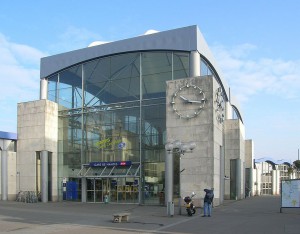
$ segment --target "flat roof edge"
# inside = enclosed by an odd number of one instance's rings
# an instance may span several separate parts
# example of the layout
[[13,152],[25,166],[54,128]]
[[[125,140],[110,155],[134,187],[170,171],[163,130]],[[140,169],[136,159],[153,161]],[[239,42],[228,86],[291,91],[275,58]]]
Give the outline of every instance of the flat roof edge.
[[6,132],[0,131],[0,139],[15,140],[17,140],[17,135],[16,133]]
[[162,50],[167,50],[190,51],[197,50],[197,33],[198,27],[196,25],[165,31],[159,32],[147,35],[143,35],[136,37],[108,43],[96,46],[90,47],[42,58],[41,61],[40,78],[44,78],[50,76],[50,75],[73,65],[96,58],[115,54],[139,51]]

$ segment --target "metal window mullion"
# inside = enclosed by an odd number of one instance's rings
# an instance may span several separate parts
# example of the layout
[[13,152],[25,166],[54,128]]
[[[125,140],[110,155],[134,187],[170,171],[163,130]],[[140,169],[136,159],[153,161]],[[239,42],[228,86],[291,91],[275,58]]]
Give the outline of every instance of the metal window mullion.
[[84,152],[83,148],[84,142],[84,133],[83,135],[84,127],[84,118],[83,114],[84,110],[83,112],[84,100],[84,73],[83,64],[81,65],[82,67],[82,78],[81,76],[82,84],[82,94],[81,111],[81,164],[85,163],[83,161],[83,156]]
[[171,64],[172,62],[171,67],[172,71],[171,72],[171,77],[172,75],[171,79],[174,80],[174,60],[173,55],[174,57],[174,53],[172,50],[171,57]]
[[58,105],[59,103],[59,99],[60,89],[59,91],[60,85],[60,73],[58,73],[58,79],[56,89],[56,100],[55,100]]
[[[142,68],[142,53],[140,53],[140,108],[139,129],[139,139],[140,143],[139,146],[140,166],[142,162],[142,138],[141,134],[142,130],[142,94],[143,96],[142,89],[142,73],[143,75]],[[141,204],[142,200],[141,193],[142,195],[142,186],[143,184],[142,179],[143,181],[141,167],[139,168],[140,172],[140,176],[139,191],[139,204]]]
[[126,175],[127,176],[131,169],[132,165],[128,168]]
[[77,174],[77,176],[81,176],[81,174],[84,169],[84,168],[83,166]]
[[137,176],[137,172],[138,173],[140,169],[140,165],[139,165],[134,175]]
[[91,168],[90,166],[86,172],[85,172],[84,176],[86,176]]
[[115,167],[114,165],[110,172],[108,176],[110,176],[115,168]]
[[101,173],[100,176],[102,176],[102,174],[103,174],[107,167],[105,167]]

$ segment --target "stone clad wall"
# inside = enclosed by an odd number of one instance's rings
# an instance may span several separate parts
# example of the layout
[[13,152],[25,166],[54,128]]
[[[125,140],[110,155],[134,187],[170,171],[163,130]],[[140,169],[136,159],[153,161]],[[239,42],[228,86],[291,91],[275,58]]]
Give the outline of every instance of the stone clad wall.
[[8,180],[8,200],[15,200],[16,198],[16,190],[18,193],[18,188],[16,187],[16,183],[18,176],[16,172],[16,152],[8,152],[7,164],[8,172],[7,178]]
[[[212,76],[207,76],[203,77],[198,77],[169,81],[167,83],[167,87],[166,100],[167,104],[166,108],[167,136],[167,141],[176,140],[180,140],[184,142],[194,141],[197,145],[193,152],[184,154],[181,158],[181,169],[185,169],[181,175],[181,193],[182,197],[189,195],[194,191],[197,195],[194,200],[195,200],[196,204],[202,206],[205,188],[209,189],[214,188],[215,198],[213,203],[217,206],[220,202],[220,182],[221,164],[220,162],[221,148],[223,140],[223,129],[222,124],[217,123],[214,108],[214,91],[218,88],[218,84]],[[171,102],[173,93],[180,87],[184,85],[187,82],[198,86],[205,92],[206,102],[205,107],[199,115],[191,119],[182,119],[176,114],[172,108]]]
[[[244,196],[244,185],[245,163],[245,132],[243,123],[237,119],[231,119],[225,121],[224,131],[225,137],[225,176],[229,178],[228,180],[225,180],[225,199],[230,199],[230,193],[236,193],[236,198],[241,200]],[[236,170],[238,171],[237,175],[233,178],[230,174],[230,160],[237,160],[237,166]],[[230,180],[235,181],[236,186],[237,190],[233,192],[231,187],[230,189]]]
[[254,151],[254,144],[253,140],[246,140],[245,143],[245,167],[248,168],[253,168],[253,163],[254,155],[253,157]]
[[40,100],[28,102],[18,104],[18,140],[17,163],[17,170],[20,174],[20,184],[16,185],[23,191],[36,191],[36,158],[39,151],[46,150],[52,153],[52,200],[57,201],[57,159],[58,115],[58,109],[57,104],[48,100]]

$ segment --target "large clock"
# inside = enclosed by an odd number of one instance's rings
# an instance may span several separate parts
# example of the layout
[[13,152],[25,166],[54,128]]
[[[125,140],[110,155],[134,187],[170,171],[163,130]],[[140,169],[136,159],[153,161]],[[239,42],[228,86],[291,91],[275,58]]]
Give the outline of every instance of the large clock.
[[215,92],[215,101],[216,105],[215,109],[217,122],[221,124],[224,122],[225,116],[224,112],[225,108],[225,104],[223,94],[222,89],[220,86]]
[[181,118],[186,119],[190,119],[195,117],[198,116],[203,109],[206,101],[205,94],[201,88],[195,85],[187,84],[186,84],[174,92],[171,103],[174,112]]

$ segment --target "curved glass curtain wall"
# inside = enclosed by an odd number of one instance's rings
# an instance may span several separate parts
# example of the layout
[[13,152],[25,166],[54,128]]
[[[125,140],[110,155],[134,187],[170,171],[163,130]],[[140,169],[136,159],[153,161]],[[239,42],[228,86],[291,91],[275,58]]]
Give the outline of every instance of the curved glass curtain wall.
[[[159,192],[164,188],[164,160],[165,152],[164,148],[166,129],[166,118],[165,93],[167,80],[178,79],[189,76],[189,52],[181,52],[161,51],[155,52],[129,53],[100,58],[67,69],[48,78],[48,99],[59,103],[59,144],[58,149],[59,169],[58,173],[61,180],[65,177],[71,177],[77,174],[83,164],[93,161],[129,161],[142,164],[141,171],[142,203],[159,203]],[[125,148],[120,148],[119,143],[126,143]],[[134,183],[128,180],[119,183]]]
[[215,75],[213,71],[209,65],[204,58],[201,57],[200,66],[200,75],[203,76],[212,75],[216,76]]

